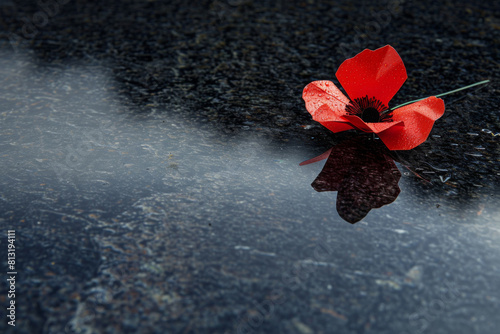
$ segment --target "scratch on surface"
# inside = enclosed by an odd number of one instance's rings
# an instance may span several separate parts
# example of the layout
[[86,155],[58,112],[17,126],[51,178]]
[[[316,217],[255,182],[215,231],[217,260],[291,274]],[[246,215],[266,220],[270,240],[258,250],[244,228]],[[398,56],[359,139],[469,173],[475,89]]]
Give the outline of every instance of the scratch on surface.
[[277,255],[276,254],[271,252],[265,252],[257,250],[252,250],[251,253],[255,253],[256,254],[265,256],[269,256],[273,257]]
[[248,246],[237,245],[237,246],[233,247],[237,250],[245,250],[250,251],[250,253],[259,255],[268,256],[274,257],[277,254],[270,252],[266,252],[258,250],[253,249],[253,250]]
[[347,319],[344,315],[340,314],[333,310],[324,308],[322,308],[320,309],[322,313],[326,313],[327,314],[332,315],[332,316],[345,321]]
[[401,286],[396,282],[390,280],[386,280],[378,279],[375,281],[377,285],[387,286],[395,290],[401,290]]
[[316,261],[309,259],[305,259],[307,260],[301,260],[300,262],[304,264],[309,264],[319,266],[324,266],[337,267],[337,265],[332,263]]

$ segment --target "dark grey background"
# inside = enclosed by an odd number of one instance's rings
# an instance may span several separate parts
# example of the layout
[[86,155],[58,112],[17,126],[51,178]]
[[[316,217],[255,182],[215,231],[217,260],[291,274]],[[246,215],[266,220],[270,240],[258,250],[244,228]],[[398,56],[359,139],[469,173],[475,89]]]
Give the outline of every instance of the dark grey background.
[[[498,179],[499,124],[497,79],[499,75],[499,9],[495,1],[276,1],[168,1],[110,1],[1,1],[0,98],[0,239],[2,332],[41,333],[498,333],[500,298]],[[445,97],[446,113],[435,124],[428,141],[413,151],[400,153],[401,193],[394,203],[372,211],[355,226],[343,221],[335,211],[336,193],[316,193],[310,185],[324,163],[301,167],[297,165],[357,133],[333,134],[312,121],[301,98],[302,88],[312,80],[327,79],[337,82],[334,74],[341,62],[366,48],[374,49],[389,44],[396,48],[406,66],[409,78],[390,104],[394,105],[488,79],[489,85]],[[7,325],[6,254],[7,229],[17,230],[16,328]]]

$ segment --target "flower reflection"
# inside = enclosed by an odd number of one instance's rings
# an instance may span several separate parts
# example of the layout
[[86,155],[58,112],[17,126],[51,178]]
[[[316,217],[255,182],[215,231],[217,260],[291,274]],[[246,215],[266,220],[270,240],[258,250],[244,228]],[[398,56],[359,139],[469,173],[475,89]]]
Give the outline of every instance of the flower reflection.
[[359,137],[342,142],[320,156],[304,162],[300,165],[312,163],[329,157],[322,170],[311,185],[317,192],[330,191],[338,191],[336,205],[339,215],[345,220],[353,224],[364,218],[372,208],[379,208],[394,201],[400,193],[398,185],[401,175],[393,160],[389,155],[389,151],[381,142],[365,137]]

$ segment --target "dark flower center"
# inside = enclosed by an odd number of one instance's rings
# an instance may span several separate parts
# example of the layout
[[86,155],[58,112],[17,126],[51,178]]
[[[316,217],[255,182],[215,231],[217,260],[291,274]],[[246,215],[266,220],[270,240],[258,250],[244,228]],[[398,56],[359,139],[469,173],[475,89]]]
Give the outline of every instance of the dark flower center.
[[381,113],[389,108],[383,104],[383,103],[374,97],[369,98],[366,96],[361,98],[357,98],[350,102],[346,107],[346,113],[350,115],[355,115],[361,118],[364,122],[368,123],[383,122],[392,122],[392,112],[381,114]]
[[380,118],[378,110],[372,107],[370,107],[365,109],[364,109],[362,113],[361,118],[363,121],[368,123],[373,122],[379,122]]

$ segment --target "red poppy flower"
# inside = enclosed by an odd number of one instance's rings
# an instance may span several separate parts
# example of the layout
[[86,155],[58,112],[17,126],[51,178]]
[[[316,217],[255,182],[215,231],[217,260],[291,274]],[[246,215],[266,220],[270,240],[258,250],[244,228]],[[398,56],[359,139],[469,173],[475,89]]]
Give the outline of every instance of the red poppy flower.
[[354,129],[375,133],[390,150],[409,150],[423,143],[427,138],[435,121],[443,115],[445,108],[443,100],[433,96],[393,110],[388,109],[388,103],[407,79],[406,70],[401,58],[393,47],[387,45],[374,51],[366,49],[354,57],[344,61],[335,75],[349,96],[348,98],[330,81],[323,80],[310,83],[304,88],[303,97],[306,103],[306,108],[314,119],[333,132],[339,132]]

